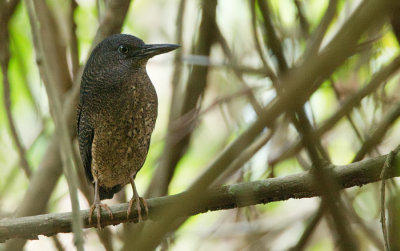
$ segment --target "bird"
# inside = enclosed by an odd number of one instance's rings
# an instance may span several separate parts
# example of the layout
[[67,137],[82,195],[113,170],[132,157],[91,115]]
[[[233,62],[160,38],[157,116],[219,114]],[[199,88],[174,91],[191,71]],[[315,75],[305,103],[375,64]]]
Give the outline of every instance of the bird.
[[101,209],[104,208],[113,219],[112,213],[107,204],[102,204],[101,200],[110,198],[130,182],[134,194],[128,204],[127,219],[131,214],[133,202],[138,212],[138,222],[142,221],[141,203],[148,215],[148,207],[146,201],[139,196],[135,184],[135,177],[144,164],[149,148],[151,136],[156,122],[158,105],[157,93],[146,71],[147,61],[154,56],[172,51],[181,46],[174,44],[145,44],[140,38],[127,34],[114,34],[101,41],[92,51],[85,66],[81,79],[80,96],[77,111],[77,131],[80,153],[86,177],[94,185],[94,200],[89,211],[89,224],[91,224],[94,210],[97,214],[97,227],[101,229]]

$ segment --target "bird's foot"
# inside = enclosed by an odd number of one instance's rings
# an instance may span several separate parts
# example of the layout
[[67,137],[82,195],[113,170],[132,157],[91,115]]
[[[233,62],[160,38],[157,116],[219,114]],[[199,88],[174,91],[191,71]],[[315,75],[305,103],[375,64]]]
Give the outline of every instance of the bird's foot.
[[129,204],[127,212],[127,219],[128,217],[128,220],[131,213],[133,204],[135,201],[135,206],[138,212],[138,222],[142,222],[143,221],[141,204],[139,203],[142,203],[146,213],[146,216],[148,216],[148,206],[146,200],[141,197],[136,197],[138,198],[133,197],[129,202]]
[[92,204],[90,208],[88,219],[90,226],[92,223],[92,215],[94,210],[96,209],[97,217],[97,228],[100,229],[101,229],[100,218],[101,220],[101,210],[102,206],[106,211],[108,211],[110,218],[113,219],[113,217],[112,213],[107,204],[103,204],[99,202],[96,202]]

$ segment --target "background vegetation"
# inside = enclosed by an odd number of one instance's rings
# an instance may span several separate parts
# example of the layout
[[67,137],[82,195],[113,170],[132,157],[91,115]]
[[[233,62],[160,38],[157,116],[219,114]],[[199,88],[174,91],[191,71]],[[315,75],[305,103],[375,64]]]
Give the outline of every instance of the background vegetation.
[[[399,45],[395,34],[400,35],[400,7],[396,0],[178,0],[169,1],[56,0],[0,0],[0,59],[2,88],[0,118],[0,239],[8,239],[9,224],[14,224],[16,236],[35,238],[33,231],[41,225],[24,218],[18,222],[14,217],[73,211],[64,225],[61,215],[40,220],[44,223],[54,220],[54,225],[49,227],[52,237],[39,236],[39,240],[12,239],[0,245],[0,250],[73,249],[104,250],[135,249],[208,250],[367,250],[400,249],[400,243],[396,235],[400,226],[397,179],[385,183],[376,183],[381,175],[396,176],[387,160],[386,169],[381,170],[387,154],[398,145],[400,136]],[[93,201],[92,188],[86,183],[77,151],[75,115],[82,69],[92,47],[109,35],[119,32],[133,34],[148,43],[176,43],[182,46],[179,51],[150,59],[147,69],[159,96],[159,115],[146,163],[136,178],[139,194],[149,198],[187,192],[180,197],[167,197],[163,200],[149,200],[151,221],[139,224],[123,223],[98,231],[87,224],[87,211],[81,211],[84,221],[79,221],[79,207],[86,210]],[[126,202],[132,191],[128,188],[106,203],[110,205]],[[126,222],[122,208],[112,207],[119,222],[105,220],[106,225]],[[206,188],[238,183],[246,184],[206,193]],[[368,185],[341,190],[340,188],[364,184]],[[327,172],[324,167],[335,168],[336,173]],[[217,210],[194,216],[190,216],[208,210]],[[346,165],[341,169],[333,166]]]

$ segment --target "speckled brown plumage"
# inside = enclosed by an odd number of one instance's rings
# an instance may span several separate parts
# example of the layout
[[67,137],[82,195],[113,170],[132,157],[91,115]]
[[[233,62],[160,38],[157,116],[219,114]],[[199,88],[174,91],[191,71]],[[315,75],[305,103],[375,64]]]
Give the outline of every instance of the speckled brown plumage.
[[134,178],[143,165],[149,148],[150,140],[157,116],[157,97],[156,92],[146,72],[146,63],[150,57],[176,49],[178,45],[145,45],[142,40],[130,35],[119,34],[110,36],[101,42],[93,51],[86,65],[82,78],[80,98],[78,113],[77,127],[81,156],[87,177],[95,185],[95,200],[91,208],[91,214],[96,208],[98,217],[98,227],[100,227],[100,208],[110,209],[99,201],[103,199],[110,198],[126,184],[131,183],[134,194],[129,207],[136,200],[136,207],[139,211],[140,219],[140,201],[146,205],[144,200],[138,197],[134,182]]

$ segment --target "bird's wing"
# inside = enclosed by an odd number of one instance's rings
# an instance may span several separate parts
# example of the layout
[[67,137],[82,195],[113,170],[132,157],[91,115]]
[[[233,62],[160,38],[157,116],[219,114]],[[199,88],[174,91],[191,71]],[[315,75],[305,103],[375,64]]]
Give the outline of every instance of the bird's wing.
[[78,106],[77,130],[77,131],[79,142],[80,152],[86,176],[90,182],[93,182],[93,176],[91,172],[92,152],[92,146],[94,135],[94,129],[88,124],[90,123],[82,123],[82,120],[85,119],[83,115],[83,107],[80,102]]

